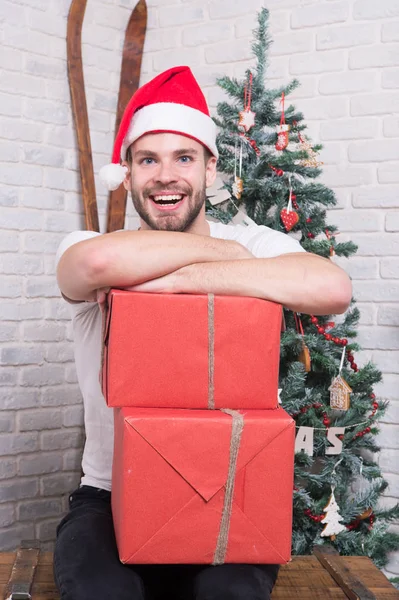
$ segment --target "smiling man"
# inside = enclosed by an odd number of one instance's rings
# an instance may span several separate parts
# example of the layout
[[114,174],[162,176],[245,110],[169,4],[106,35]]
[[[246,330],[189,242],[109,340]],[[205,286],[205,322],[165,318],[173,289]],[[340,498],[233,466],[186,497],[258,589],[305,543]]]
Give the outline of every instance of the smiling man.
[[217,160],[216,131],[201,90],[188,67],[175,67],[159,75],[136,92],[125,111],[115,143],[113,162],[102,170],[101,177],[111,190],[122,184],[130,191],[134,206],[140,218],[140,230],[100,234],[93,232],[72,232],[62,243],[57,254],[57,279],[64,298],[72,305],[76,370],[84,402],[86,439],[82,465],[83,474],[81,486],[70,495],[70,511],[58,527],[55,554],[55,577],[63,600],[111,599],[128,600],[268,600],[278,571],[278,565],[221,565],[217,566],[179,565],[126,566],[119,562],[113,528],[110,504],[113,443],[113,412],[106,407],[98,379],[101,350],[101,304],[109,287],[151,292],[204,293],[252,296],[278,302],[295,311],[316,314],[343,313],[348,306],[352,295],[348,275],[330,261],[308,253],[293,238],[263,226],[235,226],[207,221],[205,214],[206,189],[215,181]]

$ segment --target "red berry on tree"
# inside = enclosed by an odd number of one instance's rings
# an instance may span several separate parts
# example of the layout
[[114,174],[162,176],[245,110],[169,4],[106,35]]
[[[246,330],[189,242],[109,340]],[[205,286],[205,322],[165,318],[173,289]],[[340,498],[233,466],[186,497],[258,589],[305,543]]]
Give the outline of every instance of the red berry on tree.
[[327,341],[331,341],[332,339],[332,338],[331,334],[325,334],[325,338]]
[[346,346],[348,344],[348,340],[346,338],[342,338],[344,339],[341,339],[341,345]]

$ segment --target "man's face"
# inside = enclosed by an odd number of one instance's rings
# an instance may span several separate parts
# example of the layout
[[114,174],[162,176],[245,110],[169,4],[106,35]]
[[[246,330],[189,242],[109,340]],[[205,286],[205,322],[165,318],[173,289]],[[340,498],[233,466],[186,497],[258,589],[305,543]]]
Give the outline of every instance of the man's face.
[[216,173],[216,159],[212,156],[206,163],[204,147],[199,143],[185,136],[171,133],[145,134],[131,146],[132,164],[123,163],[132,169],[127,175],[124,184],[126,189],[131,191],[134,206],[142,221],[142,229],[196,232],[205,222],[205,189],[213,183]]

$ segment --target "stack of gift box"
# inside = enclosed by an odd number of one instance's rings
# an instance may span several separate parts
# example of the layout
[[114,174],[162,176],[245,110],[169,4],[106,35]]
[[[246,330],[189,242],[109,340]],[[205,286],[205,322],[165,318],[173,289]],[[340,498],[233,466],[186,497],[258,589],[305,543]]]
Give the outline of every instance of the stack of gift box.
[[256,298],[205,295],[153,294],[111,290],[104,325],[102,387],[108,406],[114,407],[115,438],[112,487],[112,510],[120,561],[134,564],[214,564],[231,563],[282,564],[290,560],[291,544],[294,441],[295,421],[278,405],[278,372],[282,309],[280,305]]

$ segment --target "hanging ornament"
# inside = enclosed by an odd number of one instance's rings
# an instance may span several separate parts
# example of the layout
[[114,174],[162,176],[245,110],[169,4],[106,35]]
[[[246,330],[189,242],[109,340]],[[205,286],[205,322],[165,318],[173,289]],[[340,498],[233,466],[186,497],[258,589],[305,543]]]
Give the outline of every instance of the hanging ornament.
[[298,361],[302,363],[305,368],[305,372],[311,372],[311,359],[310,352],[305,342],[304,337],[304,333],[302,323],[298,313],[294,313],[294,317],[298,333],[300,333],[302,337],[302,348],[298,358]]
[[288,132],[289,130],[289,125],[286,124],[285,119],[285,112],[284,108],[285,100],[285,95],[283,91],[281,101],[281,107],[282,105],[280,124],[277,130],[277,141],[275,145],[277,151],[282,151],[288,146],[289,140]]
[[330,387],[328,388],[330,392],[330,405],[331,409],[342,410],[348,410],[350,406],[350,394],[353,390],[351,388],[343,378],[341,374],[342,369],[346,351],[346,349],[344,346],[343,350],[339,369],[339,373],[337,377],[333,379]]
[[234,177],[234,182],[232,186],[232,190],[234,197],[238,200],[240,200],[243,190],[243,181],[241,177],[242,169],[242,138],[240,138],[240,148],[238,161],[239,165],[238,170],[238,176],[237,173],[237,138],[235,144],[235,154]]
[[326,525],[320,535],[323,537],[330,537],[331,541],[335,540],[336,536],[343,531],[346,531],[346,527],[340,523],[343,519],[339,512],[339,507],[336,501],[334,493],[336,487],[332,486],[332,491],[331,495],[327,504],[323,510],[326,514],[324,518],[320,521]]
[[256,113],[251,110],[252,86],[253,75],[250,73],[248,82],[244,88],[244,110],[240,111],[239,116],[239,122],[238,127],[240,131],[248,132],[255,124],[255,119]]
[[330,242],[330,249],[329,253],[330,255],[330,259],[332,259],[335,254],[334,246],[333,241],[335,240],[334,236],[332,236],[331,232],[327,229],[326,228],[325,233],[327,238]]
[[297,224],[299,220],[299,216],[297,212],[293,210],[292,203],[292,196],[293,196],[291,184],[291,178],[289,178],[289,199],[288,204],[286,209],[282,209],[280,216],[284,226],[287,232],[288,232]]
[[299,149],[307,153],[307,157],[299,161],[299,164],[306,167],[311,167],[316,168],[324,164],[323,162],[317,160],[318,153],[314,150],[311,144],[299,131],[298,135],[300,144],[299,145]]

